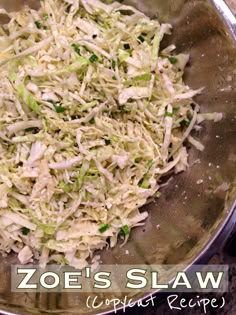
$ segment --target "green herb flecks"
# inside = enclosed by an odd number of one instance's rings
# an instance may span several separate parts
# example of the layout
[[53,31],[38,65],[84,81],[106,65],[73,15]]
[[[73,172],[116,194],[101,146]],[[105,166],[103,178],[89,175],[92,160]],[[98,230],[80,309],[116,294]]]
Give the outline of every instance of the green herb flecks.
[[145,39],[141,34],[138,38],[138,39],[142,44],[145,40]]
[[25,237],[26,236],[29,234],[30,231],[31,230],[25,227],[23,227],[22,229],[22,233]]
[[56,112],[59,113],[64,113],[65,112],[65,108],[61,105],[56,105],[55,108]]
[[101,233],[105,233],[110,227],[110,225],[109,224],[105,224],[103,225],[99,228],[99,232]]
[[125,45],[124,43],[124,49],[129,50],[130,50],[130,46],[127,42]]
[[52,104],[56,103],[51,99],[49,99],[47,100],[46,101]]
[[129,235],[130,231],[129,226],[128,225],[124,225],[121,229],[120,231],[120,235]]
[[178,59],[174,57],[170,57],[168,58],[171,64],[176,64],[178,60],[176,60]]
[[90,62],[93,63],[97,62],[99,59],[97,55],[93,54],[89,59]]
[[40,21],[36,21],[34,22],[35,26],[39,29],[42,29],[47,30],[47,26],[42,25]]
[[81,56],[81,53],[79,48],[77,44],[74,43],[71,45],[74,50],[77,54]]
[[172,118],[173,117],[173,113],[171,112],[166,112],[165,116],[168,117]]
[[189,127],[190,123],[190,121],[186,120],[184,120],[180,122],[180,124],[182,128],[186,128]]
[[95,118],[93,118],[89,120],[89,123],[92,124],[90,125],[95,124]]
[[26,127],[25,132],[31,132],[35,131],[35,128],[33,127],[29,128],[27,128]]
[[106,145],[110,145],[111,144],[111,140],[109,139],[104,139]]
[[34,23],[37,28],[40,29],[42,28],[42,26],[40,22],[39,21],[35,21]]
[[112,68],[114,71],[116,67],[116,63],[113,59],[112,64]]

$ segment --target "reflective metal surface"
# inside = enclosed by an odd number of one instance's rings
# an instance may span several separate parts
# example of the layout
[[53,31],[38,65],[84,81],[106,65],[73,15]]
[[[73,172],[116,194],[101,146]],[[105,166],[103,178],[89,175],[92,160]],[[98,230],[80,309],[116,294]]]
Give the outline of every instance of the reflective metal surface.
[[[102,262],[109,264],[181,264],[187,266],[200,259],[213,241],[230,221],[229,229],[235,221],[233,203],[235,198],[236,168],[236,42],[235,18],[221,0],[131,0],[126,2],[132,4],[153,18],[157,17],[162,21],[167,21],[173,24],[174,34],[164,40],[163,47],[169,43],[175,43],[178,51],[191,53],[191,61],[186,71],[185,80],[192,88],[206,87],[203,94],[197,97],[196,101],[200,104],[202,112],[224,112],[224,118],[220,123],[206,122],[203,129],[194,135],[201,140],[206,148],[204,152],[198,152],[190,147],[190,162],[192,166],[188,171],[173,178],[168,185],[162,189],[162,197],[145,208],[149,210],[150,215],[144,228],[138,228],[132,232],[131,239],[125,247],[101,252]],[[95,314],[96,312],[86,308],[85,301],[87,295],[58,293],[16,294],[11,293],[10,286],[10,264],[16,262],[15,257],[1,258],[0,269],[0,308],[4,314],[22,314],[29,315],[47,313],[68,314]],[[4,7],[10,10],[18,10],[24,2],[37,6],[39,1],[5,0],[0,0],[0,7]],[[130,255],[125,255],[125,250],[129,250]],[[138,299],[144,296],[141,292]],[[204,181],[200,184],[196,184],[200,180]]]

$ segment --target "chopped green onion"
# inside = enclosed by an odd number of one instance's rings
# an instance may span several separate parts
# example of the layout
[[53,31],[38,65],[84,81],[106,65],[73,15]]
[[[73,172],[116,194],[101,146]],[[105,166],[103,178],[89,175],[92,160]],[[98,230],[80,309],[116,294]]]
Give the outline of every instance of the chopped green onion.
[[167,117],[171,117],[172,118],[173,117],[173,113],[169,112],[166,112],[165,116]]
[[112,76],[113,81],[114,80],[117,80],[116,76]]
[[110,227],[110,225],[109,224],[105,224],[103,225],[99,228],[99,232],[102,233],[106,232]]
[[108,145],[112,144],[111,143],[111,140],[107,139],[103,139],[105,140],[105,144]]
[[178,59],[177,61],[177,58],[173,57],[170,57],[168,58],[171,64],[173,64],[177,63]]
[[81,56],[81,53],[79,48],[77,44],[74,43],[71,45],[74,50],[77,54]]
[[40,29],[42,28],[42,26],[40,22],[39,21],[35,21],[34,23],[37,28]]
[[125,0],[116,0],[117,2],[121,3]]
[[181,127],[184,128],[189,127],[190,123],[188,120],[184,120],[180,122]]
[[112,63],[112,67],[114,71],[116,67],[116,63],[113,59]]
[[50,99],[46,100],[46,101],[52,104],[54,104],[54,101],[51,99]]
[[31,132],[35,130],[35,128],[33,127],[31,128],[27,128],[26,127],[25,132]]
[[63,106],[59,105],[57,106],[55,106],[56,112],[58,113],[62,113],[66,110],[65,109]]
[[127,50],[131,49],[130,48],[130,46],[127,42],[127,44],[124,44],[124,48]]
[[93,118],[89,120],[90,125],[91,124],[95,124],[95,118]]
[[138,38],[138,39],[142,44],[145,40],[145,39],[141,34]]
[[43,26],[39,21],[35,21],[34,23],[38,29],[42,29],[47,30],[48,29],[47,26]]
[[26,236],[27,234],[28,236],[28,234],[30,231],[31,230],[25,227],[23,227],[22,230],[22,234]]
[[98,56],[94,54],[89,58],[89,61],[92,63],[94,63],[99,60]]
[[129,226],[127,225],[125,225],[121,228],[120,233],[122,235],[129,235],[130,231]]

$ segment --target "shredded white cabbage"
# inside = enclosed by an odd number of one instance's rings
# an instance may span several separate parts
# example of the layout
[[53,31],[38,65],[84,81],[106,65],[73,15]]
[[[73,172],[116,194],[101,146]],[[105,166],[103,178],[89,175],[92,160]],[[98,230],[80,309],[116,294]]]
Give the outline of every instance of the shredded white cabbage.
[[160,25],[157,20],[151,20],[143,14],[130,6],[126,6],[115,1],[109,4],[96,0],[43,0],[39,12],[26,8],[20,12],[8,13],[11,21],[0,30],[0,210],[0,253],[5,254],[12,250],[16,252],[21,263],[26,263],[37,257],[43,267],[50,261],[67,264],[80,268],[86,267],[95,250],[115,246],[120,235],[126,243],[132,228],[143,224],[148,214],[138,209],[159,191],[159,179],[169,171],[180,172],[188,168],[188,153],[183,143],[187,139],[200,150],[205,148],[189,134],[197,124],[210,119],[217,121],[222,118],[221,114],[198,114],[199,108],[191,99],[203,89],[194,91],[184,84],[182,77],[188,58],[186,54],[173,55],[176,46],[172,45],[160,52],[160,43],[165,34],[170,34],[171,24]]

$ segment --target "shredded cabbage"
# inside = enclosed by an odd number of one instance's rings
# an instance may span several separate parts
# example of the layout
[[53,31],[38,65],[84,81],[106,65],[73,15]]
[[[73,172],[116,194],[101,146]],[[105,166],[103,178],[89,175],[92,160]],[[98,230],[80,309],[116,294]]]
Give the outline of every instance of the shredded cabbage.
[[160,178],[171,171],[178,173],[188,168],[188,154],[184,144],[186,139],[201,151],[205,148],[189,134],[203,120],[221,120],[222,114],[198,114],[199,106],[191,99],[203,89],[193,90],[184,83],[182,78],[189,56],[185,54],[173,55],[176,46],[172,45],[161,51],[160,44],[165,34],[171,34],[171,25],[152,20],[132,7],[115,2],[107,4],[98,0],[43,0],[39,12],[26,8],[20,12],[8,13],[11,20],[0,34],[0,227],[0,253],[5,254],[15,250],[21,263],[25,264],[35,258],[44,266],[51,261],[68,264],[78,268],[86,267],[95,250],[115,246],[120,236],[125,244],[133,227],[143,225],[148,213],[140,210],[150,197],[159,195]]

